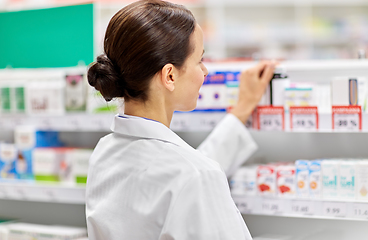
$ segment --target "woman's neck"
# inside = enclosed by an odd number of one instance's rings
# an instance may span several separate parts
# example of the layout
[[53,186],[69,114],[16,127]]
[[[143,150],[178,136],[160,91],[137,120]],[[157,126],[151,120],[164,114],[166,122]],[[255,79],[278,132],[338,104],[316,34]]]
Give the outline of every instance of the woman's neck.
[[124,114],[151,119],[160,122],[165,125],[165,126],[170,127],[171,119],[172,119],[173,111],[168,111],[164,104],[159,104],[151,102],[153,101],[140,102],[142,101],[137,101],[129,100],[131,101],[126,101],[124,105]]

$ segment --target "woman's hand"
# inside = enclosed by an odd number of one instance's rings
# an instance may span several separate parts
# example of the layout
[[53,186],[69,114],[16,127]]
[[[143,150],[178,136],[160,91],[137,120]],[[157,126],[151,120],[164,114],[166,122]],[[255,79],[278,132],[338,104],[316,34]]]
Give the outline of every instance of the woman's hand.
[[253,67],[242,72],[240,76],[239,91],[239,96],[238,101],[231,111],[241,122],[245,123],[262,97],[273,75],[276,63],[272,61],[263,61],[254,67]]

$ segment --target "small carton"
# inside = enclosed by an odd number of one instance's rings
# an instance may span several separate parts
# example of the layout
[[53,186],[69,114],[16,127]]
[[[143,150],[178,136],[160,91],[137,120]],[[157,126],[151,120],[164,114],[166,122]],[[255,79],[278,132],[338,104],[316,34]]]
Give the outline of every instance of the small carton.
[[262,165],[258,166],[257,171],[257,181],[258,195],[263,196],[276,196],[276,165],[269,164],[267,165]]
[[339,177],[339,161],[337,160],[326,160],[322,161],[322,176],[323,190],[322,188],[323,199],[338,199],[339,195],[338,193]]
[[230,180],[230,184],[231,192],[234,195],[245,195],[252,196],[256,195],[257,191],[256,185],[257,177],[257,166],[246,166],[239,168],[235,173]]
[[12,144],[0,143],[0,179],[11,179],[15,178],[15,164],[17,157],[18,153],[17,149],[14,144]]
[[92,154],[93,150],[91,149],[74,149],[71,154],[72,173],[73,177],[73,182],[77,183],[78,184],[86,184],[87,180],[88,168],[89,164],[89,160]]
[[295,162],[296,174],[296,194],[298,198],[309,198],[309,161],[307,160],[298,160]]
[[355,200],[356,196],[355,195],[356,191],[355,186],[355,181],[356,177],[355,176],[356,162],[352,160],[347,160],[345,161],[341,161],[339,165],[339,187],[338,191],[341,199],[351,200]]
[[322,198],[322,167],[321,165],[322,161],[320,160],[314,160],[309,162],[309,192],[310,198],[314,199],[318,199]]
[[207,75],[203,84],[199,91],[199,96],[197,102],[197,110],[218,109],[225,109],[227,106],[227,89],[225,79],[225,72],[215,72]]
[[296,170],[294,165],[282,165],[277,167],[277,193],[278,197],[285,198],[294,198],[296,195]]
[[366,159],[364,160],[358,161],[356,164],[356,199],[360,201],[368,201],[368,159]]

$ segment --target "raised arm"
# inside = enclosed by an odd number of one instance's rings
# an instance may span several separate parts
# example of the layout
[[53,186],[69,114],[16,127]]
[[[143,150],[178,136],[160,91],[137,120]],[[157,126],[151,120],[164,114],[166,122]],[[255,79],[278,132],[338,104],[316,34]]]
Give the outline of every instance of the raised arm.
[[227,176],[231,176],[233,172],[249,158],[257,149],[257,145],[244,125],[247,120],[260,100],[267,86],[273,75],[275,67],[275,62],[268,61],[264,61],[249,69],[243,71],[240,77],[239,92],[238,102],[231,111],[215,128],[211,133],[198,148],[198,150],[208,157],[220,163]]

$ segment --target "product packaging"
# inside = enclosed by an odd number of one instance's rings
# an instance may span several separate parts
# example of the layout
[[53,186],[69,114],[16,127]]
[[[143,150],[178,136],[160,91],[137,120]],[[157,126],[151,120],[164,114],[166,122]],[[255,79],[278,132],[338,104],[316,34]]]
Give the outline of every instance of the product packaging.
[[339,195],[339,199],[354,200],[355,200],[356,196],[355,197],[356,190],[356,186],[355,181],[356,177],[355,176],[356,162],[352,160],[343,160],[345,161],[340,161],[339,166],[339,185],[338,189]]
[[42,181],[57,182],[61,181],[66,182],[70,182],[73,180],[71,170],[72,167],[71,162],[71,156],[72,148],[35,148],[32,153],[33,167],[33,171],[34,177],[36,181]]
[[239,90],[239,77],[241,73],[239,72],[226,72],[225,75],[226,84],[227,92],[226,99],[227,97],[227,107],[231,107],[235,105],[236,104],[238,100]]
[[85,111],[86,109],[87,93],[86,79],[86,75],[81,74],[77,74],[75,75],[66,75],[65,80],[66,80],[65,91],[65,107],[67,111]]
[[366,159],[364,160],[358,161],[356,164],[356,199],[360,201],[368,201],[368,159]]
[[322,160],[312,160],[314,161],[309,161],[309,194],[311,199],[321,199],[322,197],[322,168],[321,163],[322,165]]
[[246,166],[239,168],[230,179],[230,183],[231,193],[234,195],[242,195],[255,196],[257,193],[256,180],[257,182],[257,166]]
[[197,102],[197,110],[218,109],[226,109],[227,105],[227,89],[225,79],[225,72],[216,72],[207,75],[202,86],[199,91],[199,96]]
[[291,106],[315,106],[315,100],[313,88],[312,86],[302,86],[294,85],[296,86],[291,86],[287,88],[285,88],[285,107],[287,108]]
[[322,179],[323,187],[322,189],[323,199],[338,199],[339,195],[338,193],[339,177],[339,161],[337,160],[326,160],[322,161]]
[[25,113],[26,108],[25,97],[25,85],[23,81],[2,81],[0,84],[0,113]]
[[18,153],[17,149],[14,144],[12,144],[0,143],[0,179],[14,179],[15,177],[15,164],[17,159]]
[[258,195],[263,196],[272,196],[272,197],[276,196],[276,170],[277,166],[272,164],[267,164],[269,165],[262,165],[258,166],[257,171],[257,181]]
[[367,82],[366,78],[362,77],[335,77],[331,83],[331,87],[332,105],[335,106],[339,106],[358,105],[362,106],[362,110],[366,110],[367,88]]
[[296,194],[298,198],[309,198],[309,161],[307,160],[298,160],[295,162],[296,174]]
[[16,146],[18,150],[18,157],[16,161],[15,166],[16,177],[20,179],[33,179],[32,162],[32,151],[37,147],[58,147],[63,146],[59,139],[59,135],[58,132],[48,131],[37,131],[34,127],[30,126],[17,126],[14,131],[14,137]]
[[277,166],[277,196],[283,198],[295,198],[296,194],[296,170],[294,165],[279,165],[281,166]]
[[71,153],[72,170],[73,180],[75,183],[80,184],[86,184],[87,180],[88,169],[90,156],[92,155],[93,150],[91,149],[74,149]]
[[26,95],[27,113],[29,114],[56,115],[62,115],[65,113],[64,100],[64,92],[65,82],[54,80],[52,81],[33,81],[27,84],[26,91]]

